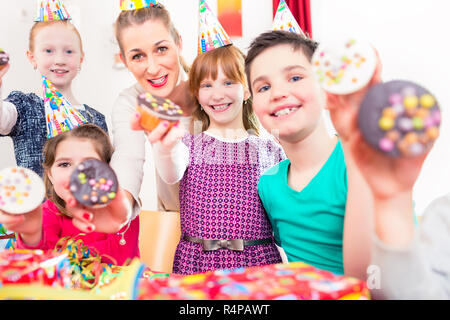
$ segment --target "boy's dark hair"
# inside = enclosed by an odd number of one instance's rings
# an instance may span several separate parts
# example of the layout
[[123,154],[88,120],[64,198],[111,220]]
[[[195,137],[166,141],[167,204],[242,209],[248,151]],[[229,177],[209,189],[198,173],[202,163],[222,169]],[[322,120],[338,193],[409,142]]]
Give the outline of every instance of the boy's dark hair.
[[276,30],[278,31],[271,31],[263,33],[253,40],[249,47],[249,49],[245,61],[245,70],[246,72],[249,90],[253,95],[250,79],[250,71],[251,65],[255,58],[267,49],[280,45],[288,44],[292,47],[294,51],[301,50],[310,62],[318,44],[318,43],[305,36],[287,31]]

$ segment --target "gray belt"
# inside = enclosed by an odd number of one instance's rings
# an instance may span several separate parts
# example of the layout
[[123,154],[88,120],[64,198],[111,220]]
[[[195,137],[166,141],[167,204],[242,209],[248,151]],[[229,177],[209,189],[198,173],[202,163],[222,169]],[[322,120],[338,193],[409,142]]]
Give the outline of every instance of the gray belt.
[[220,249],[227,249],[237,251],[243,251],[245,246],[250,246],[267,244],[271,244],[274,240],[271,238],[262,239],[254,240],[249,240],[237,239],[225,240],[205,239],[195,238],[184,234],[183,239],[189,242],[201,244],[203,245],[203,251],[212,251]]

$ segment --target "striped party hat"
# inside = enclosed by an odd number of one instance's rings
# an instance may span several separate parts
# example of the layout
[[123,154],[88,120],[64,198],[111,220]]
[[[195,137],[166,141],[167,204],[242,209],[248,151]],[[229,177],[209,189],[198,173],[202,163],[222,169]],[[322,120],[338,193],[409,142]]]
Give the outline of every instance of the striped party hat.
[[281,0],[277,9],[276,15],[275,15],[272,28],[275,30],[281,30],[288,31],[299,34],[303,36],[305,35],[286,3],[285,0]]
[[205,0],[200,0],[199,5],[199,18],[198,53],[199,55],[204,53],[224,46],[231,45],[232,43],[229,37],[216,17],[208,6]]
[[70,20],[71,18],[69,14],[62,1],[58,0],[37,0],[37,12],[36,17],[34,21],[36,22],[51,21],[57,21]]
[[120,3],[120,9],[123,11],[128,11],[140,9],[156,5],[158,4],[158,1],[154,0],[121,0]]
[[83,124],[87,123],[87,121],[79,111],[72,106],[45,76],[42,76],[43,84],[43,92],[47,130],[47,136],[49,139],[54,137],[63,132],[68,131]]

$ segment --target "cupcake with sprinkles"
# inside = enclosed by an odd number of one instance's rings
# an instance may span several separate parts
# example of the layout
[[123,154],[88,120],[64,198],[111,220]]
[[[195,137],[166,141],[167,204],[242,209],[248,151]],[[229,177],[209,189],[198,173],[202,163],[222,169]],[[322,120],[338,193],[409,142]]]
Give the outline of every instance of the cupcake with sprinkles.
[[42,179],[35,173],[29,169],[18,167],[14,167],[10,168],[7,168],[0,171],[0,210],[1,210],[10,214],[24,214],[32,211],[38,207],[43,202],[45,194],[45,188]]
[[4,50],[0,48],[0,70],[2,70],[8,64],[9,60],[9,54],[4,51]]
[[116,198],[118,187],[118,181],[116,175],[110,166],[105,162],[94,159],[84,161],[78,165],[72,174],[70,180],[70,191],[78,202],[88,207],[100,207],[105,206]]
[[376,54],[371,45],[362,41],[354,39],[350,39],[345,41],[339,41],[320,44],[313,56],[312,62],[315,75],[323,89],[329,93],[341,95],[349,94],[359,90],[369,83],[375,71],[377,62]]
[[137,103],[137,111],[141,116],[140,124],[145,130],[150,131],[154,130],[159,123],[163,120],[165,120],[169,122],[171,126],[176,123],[183,118],[183,112],[181,108],[168,99],[165,99],[160,97],[154,96],[149,93],[143,93],[138,96]]
[[420,155],[428,151],[439,136],[441,120],[441,113],[439,105],[436,99],[428,90],[417,84],[409,81],[395,80],[374,86],[366,95],[361,105],[358,118],[359,127],[366,141],[375,148],[393,157],[412,157]]

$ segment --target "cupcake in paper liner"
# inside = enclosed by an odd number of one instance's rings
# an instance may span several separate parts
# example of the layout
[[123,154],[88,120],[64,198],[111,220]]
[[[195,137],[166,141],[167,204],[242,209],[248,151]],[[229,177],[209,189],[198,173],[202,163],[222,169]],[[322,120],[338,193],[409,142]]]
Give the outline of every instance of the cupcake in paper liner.
[[9,62],[9,54],[4,51],[4,50],[0,48],[0,70],[1,70],[6,67],[6,66]]
[[159,123],[164,120],[168,121],[171,127],[172,126],[183,118],[183,112],[181,108],[177,105],[168,99],[165,99],[160,97],[154,96],[149,93],[143,93],[138,96],[137,103],[137,111],[141,116],[140,124],[145,130],[150,131],[154,130]]

